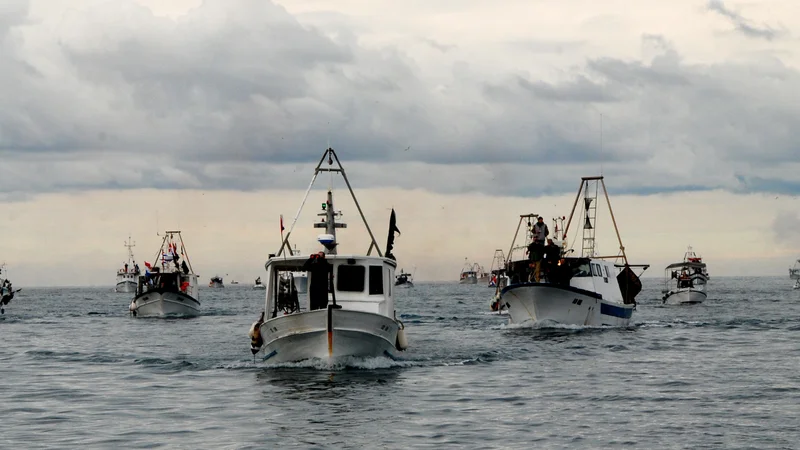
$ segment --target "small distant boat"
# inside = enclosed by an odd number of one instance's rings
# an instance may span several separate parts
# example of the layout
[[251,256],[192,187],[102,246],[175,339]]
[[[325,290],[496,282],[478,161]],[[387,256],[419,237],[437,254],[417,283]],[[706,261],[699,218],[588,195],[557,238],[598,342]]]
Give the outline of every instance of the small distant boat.
[[[328,189],[326,201],[322,203],[321,221],[314,223],[314,227],[325,229],[317,238],[324,250],[307,256],[288,255],[284,254],[295,223],[295,219],[278,252],[270,255],[265,265],[268,276],[265,305],[258,320],[251,327],[249,333],[253,356],[263,351],[263,359],[271,363],[293,362],[311,359],[320,359],[330,363],[345,357],[370,357],[387,356],[391,358],[407,347],[403,324],[396,317],[393,291],[390,284],[394,278],[396,263],[391,252],[396,228],[394,209],[391,213],[386,252],[383,256],[363,214],[342,166],[333,149],[328,148],[316,168],[314,176],[303,200],[298,216],[319,173],[327,172],[339,173],[344,179],[369,235],[371,242],[366,254],[339,254],[336,231],[347,225],[337,220],[343,213],[334,209],[332,189]],[[296,272],[308,273],[309,288],[307,295],[299,295],[290,274]],[[328,165],[333,167],[321,167],[327,158]],[[371,255],[374,248],[378,256]]]
[[413,275],[405,272],[401,268],[400,274],[396,275],[395,280],[395,286],[413,287]]
[[478,284],[479,280],[488,281],[488,278],[484,272],[483,268],[477,263],[469,263],[466,257],[465,259],[465,265],[461,271],[459,280],[459,284]]
[[[533,242],[529,245],[529,258],[506,262],[511,282],[499,293],[499,302],[506,308],[511,323],[527,322],[590,326],[629,326],[636,304],[635,297],[642,289],[642,282],[631,268],[640,267],[646,270],[649,265],[630,265],[614,219],[603,177],[582,177],[580,188],[561,239],[550,239],[545,243]],[[595,239],[598,191],[602,186],[619,242],[619,253],[615,255],[596,255]],[[576,207],[582,198],[583,215],[582,243],[579,257],[567,256],[576,250],[565,247],[566,237],[574,216]],[[511,248],[513,248],[520,227],[526,220],[529,228],[533,226],[532,221],[538,219],[538,214],[521,215]],[[621,260],[621,264],[616,264],[608,260]]]
[[800,259],[795,261],[795,262],[793,267],[789,269],[790,280],[795,280],[795,285],[794,283],[793,289],[800,289]]
[[505,262],[506,258],[502,249],[496,249],[493,258],[492,264],[490,267],[488,287],[501,288],[507,286],[509,278],[506,274]]
[[166,231],[156,259],[161,258],[160,268],[157,263],[152,266],[145,261],[146,270],[145,275],[139,277],[135,296],[129,307],[132,314],[139,317],[176,315],[191,316],[199,314],[200,303],[198,299],[198,275],[194,273],[182,239],[181,231]]
[[253,288],[253,289],[257,290],[261,290],[266,289],[266,286],[262,283],[261,278],[262,277],[257,277],[254,283]]
[[208,287],[213,288],[224,288],[223,279],[223,278],[219,276],[215,276],[211,278],[209,282]]
[[230,283],[232,285],[238,285],[239,283],[239,281],[233,280],[231,280]]
[[131,239],[129,235],[129,239],[125,242],[125,246],[128,250],[128,260],[124,263],[123,267],[118,270],[116,277],[116,281],[115,292],[120,293],[132,293],[136,291],[137,279],[141,274],[140,269],[135,260],[132,250],[132,248],[136,244],[131,242]]
[[5,263],[0,266],[0,314],[5,314],[5,306],[9,304],[14,297],[16,293],[22,289],[14,289],[10,280],[6,277],[5,273],[7,272]]
[[707,299],[707,284],[709,277],[706,264],[696,254],[690,246],[685,254],[682,262],[671,264],[665,268],[665,288],[661,291],[664,295],[662,298],[662,303],[667,304],[694,304],[701,303]]

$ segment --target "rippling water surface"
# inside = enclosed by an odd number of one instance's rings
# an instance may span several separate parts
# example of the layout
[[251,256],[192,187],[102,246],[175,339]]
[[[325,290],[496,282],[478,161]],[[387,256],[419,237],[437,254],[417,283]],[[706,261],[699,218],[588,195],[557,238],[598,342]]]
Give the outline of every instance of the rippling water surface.
[[12,448],[236,448],[800,448],[800,294],[786,278],[713,278],[708,302],[698,306],[661,306],[659,280],[648,279],[631,327],[622,329],[572,327],[549,329],[505,325],[508,319],[487,310],[492,288],[451,284],[422,284],[398,291],[398,312],[405,323],[411,348],[396,362],[382,358],[350,361],[341,367],[306,364],[267,366],[251,357],[247,332],[263,305],[263,293],[243,285],[201,290],[202,316],[189,319],[148,319],[128,317],[129,294],[113,294],[110,288],[24,289],[0,318],[0,448]]

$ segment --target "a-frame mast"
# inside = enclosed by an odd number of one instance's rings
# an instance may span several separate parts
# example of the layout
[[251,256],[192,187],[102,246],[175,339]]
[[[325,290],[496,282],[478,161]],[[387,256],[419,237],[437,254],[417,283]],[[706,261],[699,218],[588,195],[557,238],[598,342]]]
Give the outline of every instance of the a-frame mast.
[[[362,220],[372,240],[366,255],[370,255],[373,248],[377,251],[378,255],[382,257],[383,255],[378,245],[349,182],[344,169],[339,160],[333,148],[328,148],[325,151],[315,169],[314,174],[288,232],[283,240],[280,248],[275,256],[280,256],[287,247],[288,241],[294,228],[312,187],[320,172],[335,172],[340,173],[345,182]],[[330,190],[328,192],[328,204],[330,205],[325,213],[327,218],[326,231],[335,237],[335,219],[336,215],[333,211],[332,194]],[[328,162],[328,166],[333,166],[335,161],[337,167],[322,167],[327,156]],[[335,246],[333,251],[335,255]]]

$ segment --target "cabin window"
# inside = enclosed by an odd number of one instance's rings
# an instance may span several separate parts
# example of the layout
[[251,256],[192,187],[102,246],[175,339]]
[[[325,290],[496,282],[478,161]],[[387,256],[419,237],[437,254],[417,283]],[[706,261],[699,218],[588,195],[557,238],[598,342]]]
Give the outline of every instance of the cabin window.
[[369,266],[369,295],[383,295],[383,270],[382,266]]
[[592,274],[594,276],[601,276],[601,275],[598,270],[598,265],[596,264],[591,264]]
[[588,263],[583,263],[574,268],[573,271],[575,277],[586,277],[591,276],[591,271],[590,264]]
[[605,270],[605,274],[606,278],[609,278],[610,277],[609,273],[608,268],[607,266],[603,266],[604,270]]
[[365,267],[360,265],[340,265],[338,268],[336,280],[336,290],[344,292],[363,292],[366,272]]

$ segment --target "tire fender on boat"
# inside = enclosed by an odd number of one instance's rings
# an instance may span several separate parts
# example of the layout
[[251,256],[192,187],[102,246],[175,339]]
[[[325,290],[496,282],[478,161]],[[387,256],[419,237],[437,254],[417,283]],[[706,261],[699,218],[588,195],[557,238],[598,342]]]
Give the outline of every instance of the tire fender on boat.
[[401,351],[405,351],[408,347],[408,341],[405,333],[404,324],[399,320],[395,319],[399,326],[397,334],[396,343],[396,348]]
[[263,310],[259,319],[251,325],[248,335],[251,339],[251,352],[255,355],[260,349],[263,344],[263,339],[260,333],[260,326],[263,324],[264,314]]

